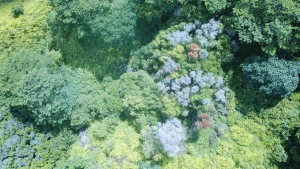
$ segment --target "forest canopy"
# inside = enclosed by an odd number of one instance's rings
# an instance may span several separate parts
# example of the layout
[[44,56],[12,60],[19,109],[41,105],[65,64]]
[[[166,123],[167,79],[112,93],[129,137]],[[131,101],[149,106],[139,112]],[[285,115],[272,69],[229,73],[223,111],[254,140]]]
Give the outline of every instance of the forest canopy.
[[87,169],[96,168],[156,168],[198,168],[258,168],[275,169],[282,168],[297,169],[300,164],[300,92],[299,88],[300,60],[299,40],[300,2],[293,0],[145,0],[0,0],[0,169],[23,168]]

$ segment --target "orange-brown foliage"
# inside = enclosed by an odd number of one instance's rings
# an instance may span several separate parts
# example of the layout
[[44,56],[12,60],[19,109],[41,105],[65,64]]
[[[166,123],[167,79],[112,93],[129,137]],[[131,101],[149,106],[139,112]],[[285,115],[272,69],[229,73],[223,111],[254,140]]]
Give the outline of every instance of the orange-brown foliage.
[[203,128],[206,128],[210,126],[210,121],[206,119],[202,119],[202,124]]
[[192,42],[189,46],[190,50],[190,52],[197,52],[201,49],[200,48],[197,44],[193,43]]
[[198,52],[200,49],[200,48],[197,44],[193,43],[192,42],[189,46],[190,52],[189,50],[188,57],[190,58],[197,59],[198,57]]
[[210,125],[210,119],[209,115],[205,113],[201,113],[199,116],[202,120],[202,127],[205,128],[209,127]]

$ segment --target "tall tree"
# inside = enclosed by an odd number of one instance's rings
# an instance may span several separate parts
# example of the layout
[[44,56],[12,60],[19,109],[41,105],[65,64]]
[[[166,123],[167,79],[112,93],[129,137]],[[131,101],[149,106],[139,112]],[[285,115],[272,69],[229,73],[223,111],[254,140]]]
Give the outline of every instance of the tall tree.
[[48,23],[52,29],[54,34],[62,36],[57,38],[60,38],[64,36],[68,36],[73,31],[78,38],[86,38],[88,39],[92,37],[101,40],[110,45],[116,45],[125,43],[129,40],[135,35],[134,30],[136,23],[136,15],[132,10],[128,0],[100,0],[102,1],[94,0],[70,0],[64,1],[54,0],[50,0],[50,5],[53,6],[53,11],[49,14],[47,19]]
[[275,54],[278,48],[292,52],[296,52],[299,51],[300,33],[299,27],[300,21],[300,2],[296,0],[250,0],[241,0],[235,2],[232,10],[233,12],[233,18],[230,18],[233,28],[238,32],[239,38],[242,41],[248,43],[256,42],[261,46],[264,51],[273,55]]

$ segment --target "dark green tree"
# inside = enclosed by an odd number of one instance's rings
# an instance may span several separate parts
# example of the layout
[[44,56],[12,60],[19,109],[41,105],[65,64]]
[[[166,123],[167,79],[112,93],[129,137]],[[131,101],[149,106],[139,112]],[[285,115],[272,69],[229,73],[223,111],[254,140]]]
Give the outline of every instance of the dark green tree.
[[268,95],[272,97],[279,98],[283,98],[289,95],[297,88],[299,80],[298,74],[300,73],[300,65],[298,62],[279,59],[277,57],[261,58],[257,56],[255,57],[251,57],[246,59],[245,63],[241,64],[245,82],[258,87],[260,91],[264,92]]
[[132,10],[128,0],[103,0],[99,1],[91,0],[86,1],[80,0],[72,0],[64,1],[54,0],[50,0],[50,5],[53,6],[53,11],[48,15],[47,19],[48,23],[52,29],[54,34],[57,34],[57,30],[59,33],[59,38],[63,38],[63,36],[67,36],[73,31],[78,38],[84,38],[88,39],[92,38],[99,39],[110,45],[118,45],[123,44],[129,41],[135,35],[134,30],[136,23],[136,15]]
[[2,66],[2,74],[0,90],[6,98],[8,98],[12,106],[20,108],[24,108],[31,112],[27,114],[34,118],[37,124],[45,125],[49,124],[53,126],[57,126],[66,122],[77,128],[88,124],[92,117],[99,117],[107,113],[104,102],[105,92],[100,91],[100,85],[92,74],[81,69],[74,69],[59,63],[60,54],[57,52],[47,52],[42,55],[33,51],[23,50],[23,51],[12,53],[7,60]]
[[138,16],[148,21],[153,22],[160,22],[163,16],[169,13],[172,13],[174,9],[182,4],[185,4],[189,1],[179,0],[171,0],[173,1],[165,0],[133,0],[133,1],[135,4],[134,9]]
[[14,6],[12,9],[12,13],[14,18],[18,18],[20,16],[18,15],[24,14],[24,6],[22,5],[17,5],[19,6]]
[[290,150],[291,156],[292,154],[292,159],[295,164],[298,164],[295,166],[299,166],[300,162],[300,129],[299,129],[300,126],[298,126],[298,129],[295,131],[297,131],[296,134],[295,134],[293,139],[289,139],[295,142],[292,143],[294,143]]

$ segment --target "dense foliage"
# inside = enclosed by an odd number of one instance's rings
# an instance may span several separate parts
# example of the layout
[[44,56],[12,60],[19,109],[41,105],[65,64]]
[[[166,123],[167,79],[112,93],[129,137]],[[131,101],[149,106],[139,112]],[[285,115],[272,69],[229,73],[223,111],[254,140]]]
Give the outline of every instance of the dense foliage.
[[294,0],[230,0],[64,0],[0,0],[0,168],[55,168],[59,169],[108,168],[155,168],[265,168],[269,169],[288,168],[299,168],[300,158],[300,110],[299,77],[300,70],[299,57],[299,2]]
[[50,5],[54,7],[54,10],[48,14],[47,20],[49,25],[54,29],[53,33],[62,37],[57,38],[63,38],[69,34],[73,31],[75,31],[76,35],[79,39],[82,38],[89,38],[94,37],[100,39],[106,43],[112,45],[117,45],[124,44],[134,36],[134,30],[136,23],[136,16],[128,2],[128,0],[115,0],[111,1],[107,0],[103,1],[96,1],[90,0],[86,1],[78,0],[62,1],[54,0],[50,0]]
[[268,95],[272,97],[284,98],[293,92],[297,87],[299,82],[300,66],[299,62],[288,61],[281,59],[276,58],[278,57],[270,57],[265,59],[260,57],[250,57],[241,65],[244,76],[246,83],[257,86],[259,90],[264,92]]
[[259,43],[264,51],[270,53],[274,55],[277,49],[282,49],[287,50],[293,52],[299,51],[298,45],[299,43],[299,18],[300,14],[299,7],[299,1],[291,0],[281,0],[277,1],[271,0],[255,0],[250,3],[246,0],[240,0],[242,1],[237,1],[233,9],[233,24],[234,29],[238,32],[240,40],[241,40],[247,43],[255,42]]
[[97,81],[90,73],[80,69],[73,70],[69,67],[59,63],[60,55],[58,52],[47,52],[41,55],[42,54],[27,50],[22,50],[22,51],[11,54],[2,66],[1,77],[3,86],[2,86],[1,90],[4,94],[2,95],[9,99],[12,106],[22,108],[32,112],[31,117],[34,118],[37,124],[49,124],[55,126],[70,121],[72,126],[77,127],[77,128],[86,125],[90,121],[91,117],[96,117],[105,114],[105,110],[103,111],[103,105],[101,95],[103,94]]
[[[33,123],[29,122],[24,123],[15,118],[10,112],[9,108],[10,105],[2,100],[0,102],[0,141],[1,145],[0,154],[0,168],[53,168],[56,162],[67,157],[66,151],[68,151],[69,147],[75,140],[74,134],[70,131],[66,130],[62,130],[58,133],[54,133],[50,131],[44,131],[36,127]],[[16,112],[12,112],[13,114],[18,113]]]

